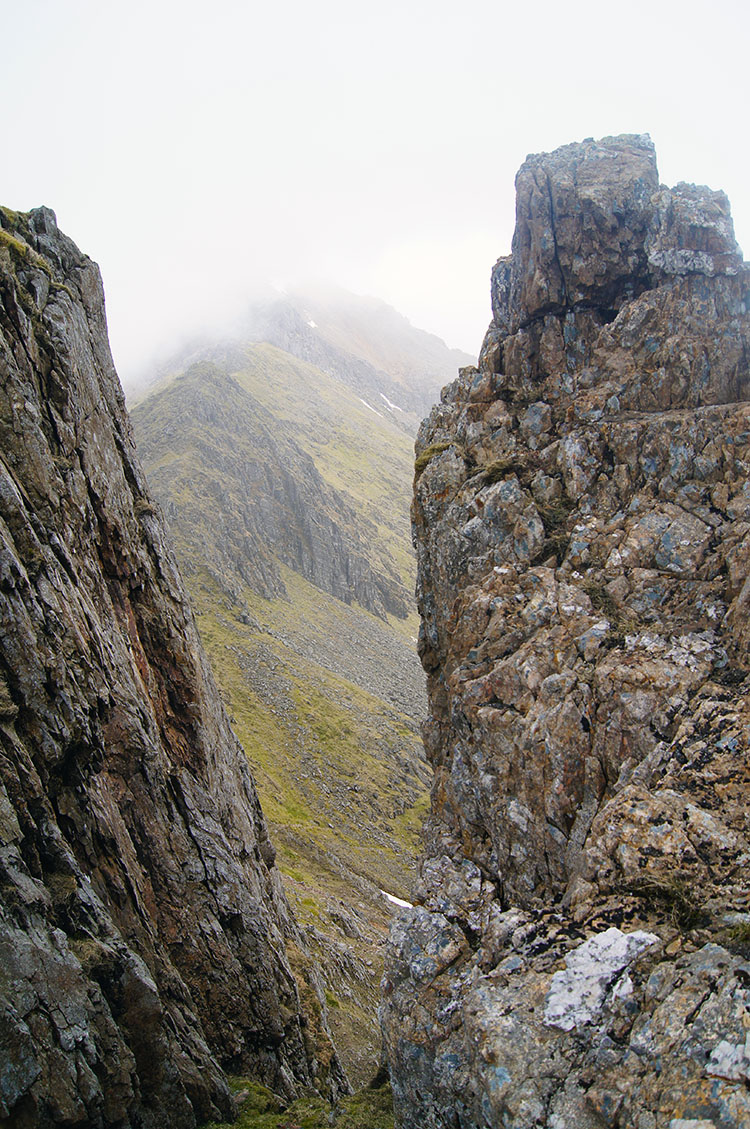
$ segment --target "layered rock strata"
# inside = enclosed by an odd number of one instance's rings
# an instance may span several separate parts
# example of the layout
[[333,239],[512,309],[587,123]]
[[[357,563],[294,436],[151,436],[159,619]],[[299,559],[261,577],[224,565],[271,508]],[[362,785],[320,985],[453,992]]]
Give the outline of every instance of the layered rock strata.
[[97,267],[58,231],[52,212],[40,208],[26,216],[0,211],[0,1061],[0,1121],[15,1126],[187,1127],[234,1112],[222,1069],[251,1072],[287,1097],[310,1085],[330,1095],[347,1086],[327,1033],[319,992],[281,888],[257,795],[203,656],[182,583],[139,465],[107,341],[102,287]]
[[735,1129],[750,1124],[750,844],[747,680],[750,588],[750,271],[735,242],[726,196],[690,185],[661,188],[650,139],[628,136],[591,141],[527,159],[517,176],[517,219],[511,257],[499,260],[492,273],[493,319],[476,369],[463,370],[419,431],[413,516],[419,562],[420,652],[428,677],[431,710],[424,737],[435,780],[417,905],[403,915],[392,933],[382,1017],[401,1127],[505,1126],[520,1129]]

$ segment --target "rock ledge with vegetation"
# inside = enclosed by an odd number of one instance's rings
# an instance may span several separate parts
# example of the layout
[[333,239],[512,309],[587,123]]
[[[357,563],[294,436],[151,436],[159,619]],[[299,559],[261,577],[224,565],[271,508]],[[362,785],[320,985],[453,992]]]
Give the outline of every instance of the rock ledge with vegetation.
[[725,195],[690,185],[661,187],[649,138],[624,135],[528,158],[517,176],[517,221],[511,254],[492,273],[493,318],[478,363],[445,390],[418,437],[413,519],[419,559],[420,648],[431,700],[424,741],[435,776],[417,904],[402,915],[392,931],[382,1013],[398,1122],[405,1129],[494,1126],[530,1129],[737,1129],[750,1123],[750,839],[747,687],[750,586],[750,268],[741,260]]

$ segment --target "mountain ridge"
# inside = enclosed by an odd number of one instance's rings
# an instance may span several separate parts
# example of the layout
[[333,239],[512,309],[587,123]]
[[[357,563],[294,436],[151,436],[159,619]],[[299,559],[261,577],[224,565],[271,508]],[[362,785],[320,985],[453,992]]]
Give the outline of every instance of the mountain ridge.
[[[310,454],[303,450],[289,431],[281,431],[272,412],[254,396],[239,375],[211,360],[197,361],[165,387],[151,394],[134,409],[139,425],[139,445],[150,468],[150,478],[169,503],[174,520],[182,528],[189,524],[193,538],[198,538],[205,511],[227,519],[204,555],[224,561],[224,579],[233,573],[251,583],[262,595],[281,595],[283,587],[265,546],[272,545],[281,562],[297,569],[324,590],[348,603],[353,599],[382,618],[388,613],[405,619],[409,597],[401,579],[387,560],[373,571],[360,544],[352,538],[353,513],[343,493],[322,479]],[[171,405],[167,437],[158,419],[148,423],[166,400]],[[258,346],[254,356],[232,357],[240,366],[266,359],[268,346]],[[179,510],[188,480],[195,498],[191,515]],[[225,496],[229,481],[237,484],[231,499]],[[165,438],[170,441],[169,456],[165,454]]]
[[400,426],[413,427],[428,412],[444,383],[453,378],[459,368],[476,361],[458,349],[451,349],[438,337],[415,327],[392,307],[379,299],[359,296],[332,286],[318,286],[289,291],[273,299],[258,303],[249,311],[245,323],[250,336],[276,345],[295,356],[307,361],[362,393],[374,393]]
[[217,350],[225,358],[232,350],[250,342],[271,344],[326,373],[366,398],[369,407],[391,418],[399,427],[413,435],[446,381],[452,379],[459,367],[475,362],[476,358],[446,345],[438,336],[419,329],[381,299],[362,296],[329,284],[313,284],[288,291],[277,287],[251,302],[233,327],[220,332],[205,330],[126,387],[129,404],[134,405],[173,373]]

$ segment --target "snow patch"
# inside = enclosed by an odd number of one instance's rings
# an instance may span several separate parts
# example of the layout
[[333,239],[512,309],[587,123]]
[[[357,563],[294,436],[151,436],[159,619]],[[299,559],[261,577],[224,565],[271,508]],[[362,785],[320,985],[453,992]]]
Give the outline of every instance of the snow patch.
[[375,414],[379,416],[380,418],[384,418],[382,414],[375,409],[373,407],[360,397],[358,398],[362,404]]
[[413,908],[413,904],[405,900],[399,898],[381,889],[381,892],[388,901],[402,908]]
[[378,393],[388,406],[390,409],[398,411],[404,413],[404,409],[400,407],[391,401],[382,393],[382,392]]
[[[659,940],[656,935],[642,931],[625,934],[615,926],[599,934],[591,937],[566,956],[566,969],[556,972],[553,976],[545,1004],[544,1024],[568,1031],[581,1024],[590,1022],[603,1007],[608,990],[620,973],[629,966],[636,957]],[[626,996],[632,991],[632,983],[627,972],[614,989],[615,998]]]
[[312,329],[317,328],[317,324],[314,320],[310,319],[306,323],[309,327],[314,328]]

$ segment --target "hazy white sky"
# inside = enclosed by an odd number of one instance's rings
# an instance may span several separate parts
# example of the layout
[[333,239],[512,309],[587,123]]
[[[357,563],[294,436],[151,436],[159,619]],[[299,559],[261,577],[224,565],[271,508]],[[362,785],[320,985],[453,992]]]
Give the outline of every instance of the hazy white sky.
[[526,155],[590,136],[649,131],[656,145],[662,182],[695,181],[726,190],[732,202],[738,240],[750,257],[750,150],[747,131],[750,6],[746,0],[636,0],[615,4],[600,0],[537,0],[532,4],[494,0],[316,0],[209,0],[0,0],[4,169],[0,182],[0,202],[22,211],[45,202],[57,212],[59,225],[102,267],[114,357],[125,381],[184,334],[238,312],[259,283],[316,277],[386,299],[417,324],[476,354],[489,318],[489,272],[496,257],[509,251],[514,217],[514,174]]

